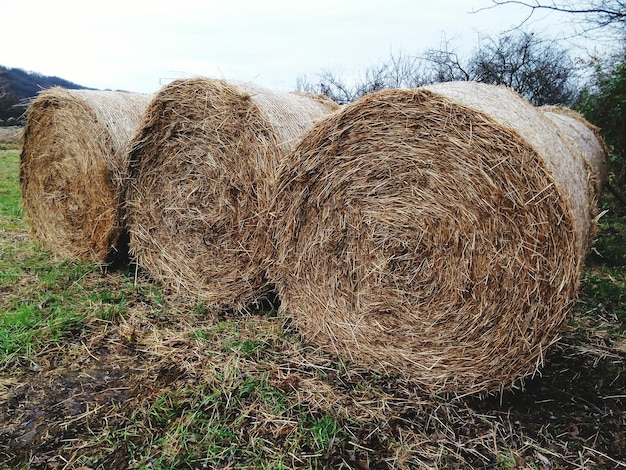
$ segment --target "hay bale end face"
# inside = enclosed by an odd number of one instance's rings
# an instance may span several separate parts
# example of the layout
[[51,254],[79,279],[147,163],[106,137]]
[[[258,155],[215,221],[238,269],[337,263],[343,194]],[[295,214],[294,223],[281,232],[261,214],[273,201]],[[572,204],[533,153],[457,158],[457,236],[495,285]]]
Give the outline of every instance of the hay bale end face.
[[[555,342],[576,298],[580,271],[590,225],[587,192],[577,194],[583,183],[574,180],[580,162],[570,162],[567,153],[554,159],[538,146],[542,138],[563,151],[564,147],[547,122],[521,122],[541,118],[540,113],[510,89],[468,83],[409,90],[389,90],[365,96],[312,127],[282,166],[274,211],[277,258],[269,277],[277,286],[283,312],[293,318],[304,335],[326,349],[369,369],[400,375],[435,393],[445,390],[461,394],[498,390],[537,370],[548,347]],[[495,118],[484,103],[478,108],[462,97],[466,94],[492,100],[498,108]],[[542,133],[527,141],[528,129]]]
[[156,279],[177,293],[190,294],[213,306],[241,309],[263,297],[271,290],[262,264],[271,257],[272,246],[269,238],[268,209],[274,193],[278,163],[314,121],[336,109],[337,105],[330,100],[290,93],[275,92],[249,83],[237,83],[201,77],[177,80],[162,89],[151,102],[140,130],[133,141],[131,153],[131,184],[128,189],[126,211],[131,251],[141,265]]
[[127,172],[127,145],[134,133],[149,101],[149,96],[140,94],[108,91],[70,90],[56,87],[41,92],[28,107],[20,166],[20,182],[24,211],[32,232],[45,248],[60,257],[106,262],[115,257],[120,248],[122,196]]

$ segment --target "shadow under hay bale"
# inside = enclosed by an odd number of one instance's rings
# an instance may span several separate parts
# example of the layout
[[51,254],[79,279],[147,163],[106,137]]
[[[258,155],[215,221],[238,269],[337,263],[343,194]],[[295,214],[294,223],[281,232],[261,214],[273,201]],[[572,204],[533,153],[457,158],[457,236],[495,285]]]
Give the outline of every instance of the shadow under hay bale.
[[248,83],[236,83],[202,77],[173,81],[156,95],[149,106],[143,123],[133,142],[130,157],[131,183],[128,188],[126,213],[131,253],[152,276],[176,292],[193,295],[212,306],[240,309],[262,300],[272,290],[262,265],[272,255],[268,224],[268,209],[274,193],[279,162],[314,121],[336,109],[337,105],[328,99],[310,95],[276,92]]
[[127,168],[127,145],[136,130],[150,97],[142,94],[109,91],[71,90],[56,87],[41,92],[28,107],[20,166],[20,182],[24,211],[32,232],[44,247],[60,257],[108,262],[125,250],[119,243],[123,228],[121,221],[121,211]]
[[381,372],[401,375],[433,393],[447,391],[459,394],[499,390],[538,370],[548,349],[557,339],[575,301],[582,264],[589,245],[593,211],[586,167],[580,155],[573,155],[546,118],[519,95],[506,88],[467,82],[404,90],[390,90],[369,94],[313,126],[283,164],[274,208],[277,261],[269,271],[281,299],[281,311],[293,318],[306,338],[359,365]]

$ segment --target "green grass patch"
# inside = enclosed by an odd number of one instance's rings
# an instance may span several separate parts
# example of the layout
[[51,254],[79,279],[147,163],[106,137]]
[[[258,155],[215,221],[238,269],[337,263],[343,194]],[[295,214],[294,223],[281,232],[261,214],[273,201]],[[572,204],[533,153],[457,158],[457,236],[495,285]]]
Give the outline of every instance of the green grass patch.
[[251,339],[242,339],[244,340],[236,339],[238,340],[233,340],[228,343],[228,347],[234,352],[238,353],[246,357],[258,357],[267,349],[269,345],[262,341]]
[[0,370],[12,364],[27,362],[40,351],[72,337],[79,337],[93,319],[109,320],[127,311],[126,300],[128,293],[133,291],[131,272],[119,272],[128,280],[121,286],[112,286],[102,277],[102,269],[92,263],[55,259],[28,236],[20,207],[19,168],[19,151],[0,152],[0,287],[4,293],[0,298]]
[[601,200],[601,209],[607,212],[599,219],[598,228],[598,233],[587,259],[586,266],[581,280],[580,299],[580,308],[587,313],[600,318],[615,318],[617,322],[616,333],[623,334],[626,330],[626,217],[624,210],[606,193]]
[[23,144],[18,143],[2,142],[0,142],[0,151],[21,151],[22,145]]
[[343,428],[337,420],[328,414],[325,414],[318,418],[312,418],[308,420],[308,422],[303,423],[302,428],[303,433],[308,434],[313,445],[313,450],[317,451],[326,452],[332,447],[336,440],[343,440]]
[[2,220],[2,224],[13,227],[11,224],[22,226],[21,217],[22,213],[20,199],[19,170],[19,151],[0,151],[0,218],[9,220]]
[[[229,370],[222,376],[216,376],[214,382],[191,388],[181,388],[168,391],[157,397],[145,415],[135,415],[123,432],[108,437],[119,445],[132,447],[137,459],[137,468],[173,469],[178,468],[224,468],[237,461],[237,468],[282,468],[282,459],[275,446],[265,439],[272,435],[271,422],[281,410],[288,410],[290,398],[272,385],[266,374],[244,377],[240,376],[237,370]],[[325,421],[314,425],[314,434],[309,436],[310,442],[324,445],[329,433],[333,432]],[[293,440],[288,446],[296,448],[304,443],[299,441],[306,434],[295,431],[297,426],[293,423],[293,432],[285,433],[284,440]],[[291,419],[286,413],[285,418]]]
[[0,298],[0,370],[17,363],[29,362],[39,351],[74,337],[79,337],[90,322],[95,319],[108,320],[126,312],[126,297],[133,291],[132,276],[115,291],[102,277],[101,268],[91,263],[55,259],[27,237],[15,239],[2,236],[0,240],[0,287],[4,293]]
[[597,317],[606,318],[614,317],[618,321],[616,332],[621,334],[626,332],[626,270],[620,269],[611,269],[587,271],[584,275],[581,284],[580,297],[580,301],[586,309],[586,313]]

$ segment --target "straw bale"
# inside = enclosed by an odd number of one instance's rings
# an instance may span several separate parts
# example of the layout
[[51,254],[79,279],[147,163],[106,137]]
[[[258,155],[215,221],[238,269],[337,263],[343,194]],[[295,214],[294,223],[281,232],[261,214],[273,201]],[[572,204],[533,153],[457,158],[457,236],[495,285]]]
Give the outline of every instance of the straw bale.
[[146,95],[126,92],[82,90],[71,90],[55,87],[39,93],[28,107],[20,166],[20,181],[23,208],[32,233],[46,249],[61,257],[105,262],[112,261],[123,249],[121,215],[124,182],[127,174],[127,146],[137,127],[150,98]]
[[280,296],[282,313],[292,317],[306,338],[354,363],[381,372],[401,375],[434,393],[445,390],[460,394],[490,391],[514,385],[521,378],[538,370],[547,348],[555,342],[576,298],[578,282],[591,224],[586,173],[577,155],[572,155],[546,119],[522,97],[507,88],[464,82],[407,90],[388,90],[367,95],[313,126],[284,162],[273,208],[276,261],[268,272]]
[[570,147],[572,153],[581,151],[589,173],[591,186],[594,190],[594,199],[597,200],[607,179],[609,164],[609,151],[600,133],[600,129],[589,122],[579,113],[569,108],[561,106],[544,106],[539,108],[547,118],[553,122],[559,135]]
[[521,138],[539,153],[548,171],[565,200],[572,215],[577,236],[579,260],[583,262],[591,242],[590,236],[593,232],[591,225],[593,218],[593,188],[589,186],[587,163],[580,152],[573,153],[567,143],[559,137],[557,130],[551,121],[523,98],[509,88],[502,86],[491,86],[475,82],[446,82],[423,87],[441,94],[461,105],[467,106],[487,114],[501,125],[509,127],[519,134]]
[[312,122],[336,109],[338,105],[327,99],[274,91],[252,84],[198,77],[177,80],[160,90],[149,105],[143,124],[133,142],[130,156],[132,184],[128,188],[126,209],[131,252],[152,276],[177,293],[190,294],[213,306],[241,309],[261,299],[271,290],[261,262],[271,256],[267,222],[268,208],[274,194],[278,163]]

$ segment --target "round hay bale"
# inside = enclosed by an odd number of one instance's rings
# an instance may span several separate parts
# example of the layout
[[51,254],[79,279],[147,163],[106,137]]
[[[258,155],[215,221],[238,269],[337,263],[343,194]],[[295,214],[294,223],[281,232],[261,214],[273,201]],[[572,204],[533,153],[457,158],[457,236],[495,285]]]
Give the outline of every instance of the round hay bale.
[[150,100],[148,95],[123,92],[83,90],[71,90],[55,87],[39,93],[28,107],[20,166],[20,181],[23,208],[33,234],[46,249],[61,257],[106,262],[114,258],[122,250],[120,238],[123,231],[121,216],[123,189],[127,175],[127,147]]
[[556,131],[570,147],[572,153],[581,151],[589,173],[590,185],[595,190],[594,199],[598,198],[601,193],[608,174],[609,162],[609,151],[597,127],[588,122],[581,114],[569,108],[560,106],[544,106],[539,108],[547,118],[551,120],[556,127]]
[[269,273],[281,299],[281,311],[293,318],[303,335],[328,350],[371,370],[402,375],[434,393],[445,390],[460,394],[490,391],[514,385],[518,379],[534,372],[542,363],[546,349],[555,342],[576,298],[579,278],[590,226],[587,180],[582,162],[572,155],[545,118],[523,98],[507,88],[464,82],[406,90],[390,90],[369,94],[313,126],[282,165],[275,206],[276,261]]
[[279,162],[313,121],[336,109],[337,105],[328,99],[273,91],[248,83],[238,83],[201,77],[177,80],[160,90],[149,105],[144,121],[133,143],[130,155],[132,184],[128,188],[126,213],[130,236],[130,251],[153,277],[177,293],[190,294],[213,306],[241,309],[261,299],[271,290],[262,263],[271,256],[268,222],[268,210],[275,188],[277,168]]

